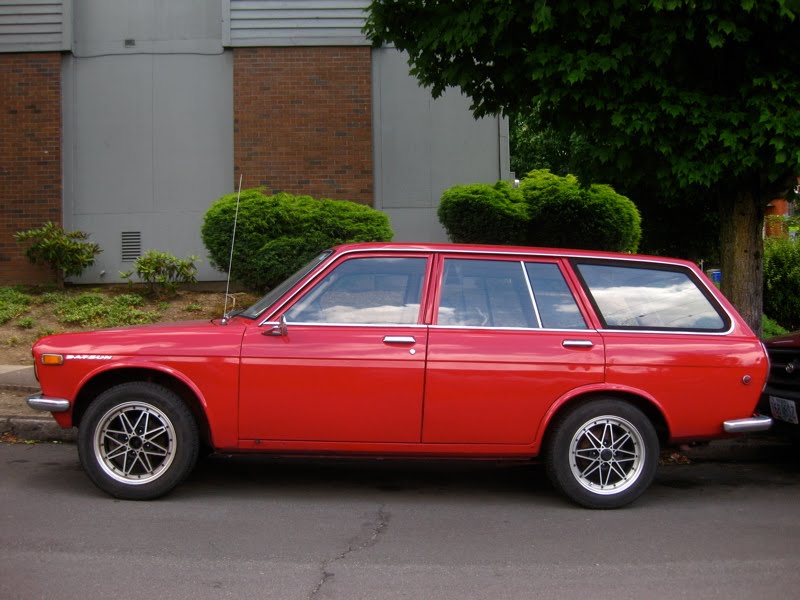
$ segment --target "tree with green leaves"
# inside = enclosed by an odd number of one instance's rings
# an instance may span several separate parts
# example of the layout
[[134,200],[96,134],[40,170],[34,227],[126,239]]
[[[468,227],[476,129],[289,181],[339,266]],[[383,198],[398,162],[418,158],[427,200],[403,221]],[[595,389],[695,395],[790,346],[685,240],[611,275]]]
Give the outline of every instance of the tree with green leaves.
[[[616,190],[633,201],[641,214],[642,235],[638,249],[641,253],[679,257],[703,264],[717,265],[719,260],[719,217],[715,206],[710,207],[706,191],[697,185],[682,189],[664,188],[657,181],[643,178],[633,181],[607,167],[594,179],[608,182]],[[519,179],[526,177],[531,171],[545,169],[560,175],[583,172],[591,146],[579,131],[563,132],[543,124],[538,106],[530,110],[509,114],[510,126],[509,142],[511,153],[511,167]]]
[[789,189],[800,168],[800,55],[794,46],[800,37],[800,0],[653,0],[646,2],[627,0],[372,0],[365,30],[375,45],[390,44],[408,53],[412,74],[436,96],[449,87],[460,88],[471,100],[475,116],[524,110],[537,106],[543,122],[556,130],[580,131],[590,142],[581,180],[590,180],[593,172],[612,170],[633,183],[648,179],[678,195],[682,188],[698,187],[706,191],[709,205],[720,209],[722,288],[753,329],[759,331],[762,308],[763,251],[761,232],[766,202]]

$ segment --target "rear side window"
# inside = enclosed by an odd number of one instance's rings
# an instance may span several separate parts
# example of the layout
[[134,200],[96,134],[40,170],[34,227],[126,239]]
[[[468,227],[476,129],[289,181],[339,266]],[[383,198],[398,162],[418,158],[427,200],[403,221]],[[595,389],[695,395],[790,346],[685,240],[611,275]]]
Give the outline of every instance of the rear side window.
[[554,329],[586,329],[587,327],[576,302],[558,266],[552,263],[526,263],[526,268],[531,284],[537,309],[542,323],[542,327]]
[[524,271],[520,262],[464,259],[447,259],[444,266],[443,283],[438,314],[438,324],[447,326],[474,327],[529,328],[537,327],[533,306]]
[[437,323],[444,326],[500,328],[587,329],[586,324],[559,268],[555,263],[540,263],[516,261],[473,259],[448,259],[444,263],[443,281]]
[[663,330],[724,331],[729,327],[729,321],[724,312],[684,269],[679,268],[590,263],[576,263],[576,268],[605,328]]

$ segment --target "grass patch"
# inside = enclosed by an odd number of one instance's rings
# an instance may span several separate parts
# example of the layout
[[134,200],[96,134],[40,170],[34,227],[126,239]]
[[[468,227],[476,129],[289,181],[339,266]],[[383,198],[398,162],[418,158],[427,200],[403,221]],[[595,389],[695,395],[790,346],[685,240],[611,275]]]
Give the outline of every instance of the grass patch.
[[17,327],[24,329],[31,329],[34,327],[35,323],[34,319],[30,316],[26,316],[18,319],[16,323]]
[[4,324],[15,318],[22,316],[29,310],[32,300],[31,296],[22,292],[18,288],[10,287],[0,287],[0,324]]
[[54,312],[60,323],[69,326],[74,326],[88,328],[102,328],[152,323],[157,322],[160,316],[158,312],[140,309],[146,302],[139,294],[123,294],[116,296],[106,296],[101,294],[88,292],[75,295],[62,294],[59,298],[56,294],[52,294],[47,303],[54,303]]

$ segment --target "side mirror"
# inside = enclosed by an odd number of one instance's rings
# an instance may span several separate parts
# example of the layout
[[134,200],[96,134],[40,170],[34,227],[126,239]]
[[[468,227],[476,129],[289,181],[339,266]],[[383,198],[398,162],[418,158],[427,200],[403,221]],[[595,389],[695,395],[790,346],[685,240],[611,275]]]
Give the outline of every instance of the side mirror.
[[266,330],[262,332],[262,335],[275,336],[279,336],[284,337],[288,335],[288,330],[287,323],[285,315],[282,315],[279,320],[279,323]]

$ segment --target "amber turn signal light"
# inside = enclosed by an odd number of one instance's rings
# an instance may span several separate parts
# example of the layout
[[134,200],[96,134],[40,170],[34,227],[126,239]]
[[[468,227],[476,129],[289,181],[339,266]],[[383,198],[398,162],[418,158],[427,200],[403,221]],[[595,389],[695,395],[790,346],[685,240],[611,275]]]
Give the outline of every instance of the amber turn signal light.
[[54,366],[62,365],[64,361],[63,355],[57,354],[43,354],[41,358],[41,362],[43,365]]

